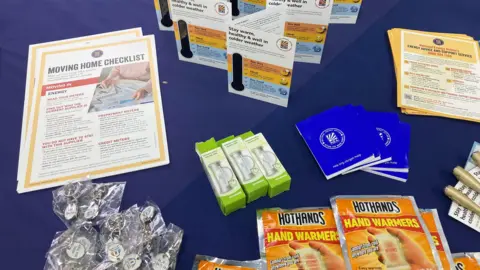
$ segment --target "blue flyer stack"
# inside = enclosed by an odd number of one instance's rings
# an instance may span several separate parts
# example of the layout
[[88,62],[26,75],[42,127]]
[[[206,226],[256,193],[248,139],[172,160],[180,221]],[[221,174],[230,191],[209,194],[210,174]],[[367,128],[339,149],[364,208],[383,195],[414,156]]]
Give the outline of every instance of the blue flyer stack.
[[394,113],[380,112],[368,112],[361,106],[348,105],[341,107],[335,107],[307,119],[296,124],[297,128],[316,160],[326,178],[331,179],[337,176],[361,170],[369,173],[404,182],[407,181],[409,168],[408,159],[410,140],[410,125],[400,122],[398,115]]

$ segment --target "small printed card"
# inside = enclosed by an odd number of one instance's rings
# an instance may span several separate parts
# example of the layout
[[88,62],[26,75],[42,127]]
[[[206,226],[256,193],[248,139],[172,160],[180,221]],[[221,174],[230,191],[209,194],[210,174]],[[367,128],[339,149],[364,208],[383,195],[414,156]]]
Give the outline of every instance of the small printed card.
[[297,128],[323,172],[327,179],[330,179],[354,168],[373,161],[378,157],[378,152],[377,145],[378,135],[365,127],[358,119],[358,115],[352,106],[336,107],[319,114],[313,116],[301,122],[297,123]]
[[379,171],[405,172],[409,172],[409,167],[408,160],[410,144],[410,126],[404,123],[398,122],[397,127],[393,126],[385,126],[383,134],[388,144],[387,147],[390,151],[392,155],[392,160],[381,164],[370,167],[369,169]]
[[[377,118],[381,116],[376,114],[384,114],[382,113],[372,112],[368,112],[361,106],[355,106],[351,107],[358,113],[358,120],[364,124],[366,130],[370,131],[370,136],[374,137],[378,136],[376,141],[377,143],[377,152],[375,156],[375,159],[370,162],[344,173],[347,174],[365,168],[391,161],[392,157],[389,150],[386,146],[383,136],[382,132],[378,130]],[[395,121],[398,122],[398,115]]]
[[476,166],[472,159],[472,154],[475,152],[480,151],[480,143],[476,142],[474,142],[474,143],[471,150],[465,166],[465,170],[469,171],[474,168],[476,167]]
[[392,179],[404,182],[408,179],[408,160],[409,138],[410,129],[408,125],[400,122],[397,114],[380,112],[368,112],[361,106],[348,105],[341,107],[335,107],[297,123],[297,128],[326,177],[330,179],[341,174],[346,174],[360,170]]

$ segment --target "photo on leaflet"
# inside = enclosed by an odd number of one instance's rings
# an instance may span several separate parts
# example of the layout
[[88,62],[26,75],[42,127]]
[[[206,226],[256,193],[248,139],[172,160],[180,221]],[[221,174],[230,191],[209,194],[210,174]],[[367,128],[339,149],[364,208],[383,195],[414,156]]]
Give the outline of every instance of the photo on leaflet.
[[122,65],[111,67],[103,68],[89,107],[89,112],[96,112],[142,104],[153,102],[151,76],[151,74],[148,61]]

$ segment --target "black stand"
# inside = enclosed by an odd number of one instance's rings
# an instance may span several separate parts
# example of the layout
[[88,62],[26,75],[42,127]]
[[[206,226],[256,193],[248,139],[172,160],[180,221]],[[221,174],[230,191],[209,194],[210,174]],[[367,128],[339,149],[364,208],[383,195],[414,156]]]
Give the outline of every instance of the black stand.
[[238,6],[238,0],[231,0],[232,8],[232,16],[238,16],[240,13]]
[[188,29],[187,23],[183,20],[179,20],[178,23],[180,39],[181,39],[181,48],[180,53],[186,58],[192,58],[193,54],[190,48],[190,44],[189,40]]
[[243,79],[243,59],[241,55],[237,53],[234,53],[232,58],[233,74],[233,80],[231,84],[231,85],[234,89],[238,91],[242,91],[244,90]]
[[166,27],[170,27],[173,25],[173,21],[171,19],[169,12],[169,8],[167,0],[160,0],[159,2],[161,10],[161,14],[162,18],[160,22],[163,25]]

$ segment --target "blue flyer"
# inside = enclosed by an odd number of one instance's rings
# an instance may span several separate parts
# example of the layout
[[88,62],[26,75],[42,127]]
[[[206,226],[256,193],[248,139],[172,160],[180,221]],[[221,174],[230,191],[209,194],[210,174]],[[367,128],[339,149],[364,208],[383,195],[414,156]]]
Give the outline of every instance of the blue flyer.
[[365,169],[364,171],[368,173],[374,174],[380,176],[395,180],[403,182],[406,182],[408,179],[408,172],[396,172],[384,171],[380,171]]
[[[365,168],[391,161],[392,157],[389,150],[386,145],[382,136],[382,130],[384,129],[379,128],[378,122],[388,121],[389,120],[398,125],[398,115],[391,113],[384,113],[368,112],[361,106],[356,106],[352,107],[358,112],[359,116],[357,121],[361,121],[365,125],[365,130],[369,131],[372,137],[376,136],[377,148],[378,151],[375,155],[375,159],[371,162],[370,162],[344,173],[342,174],[347,174]],[[392,117],[393,114],[396,118]],[[383,126],[382,124],[379,126]]]
[[369,167],[369,169],[379,171],[402,172],[409,172],[409,165],[408,160],[410,144],[410,125],[400,122],[399,121],[396,129],[393,125],[384,129],[383,135],[385,139],[388,144],[387,147],[390,151],[392,156],[392,160],[376,166]]
[[323,172],[328,180],[354,168],[375,160],[375,155],[379,153],[377,149],[378,143],[378,134],[372,135],[371,131],[360,121],[358,112],[351,106],[336,107],[316,115],[296,124],[297,128]]

